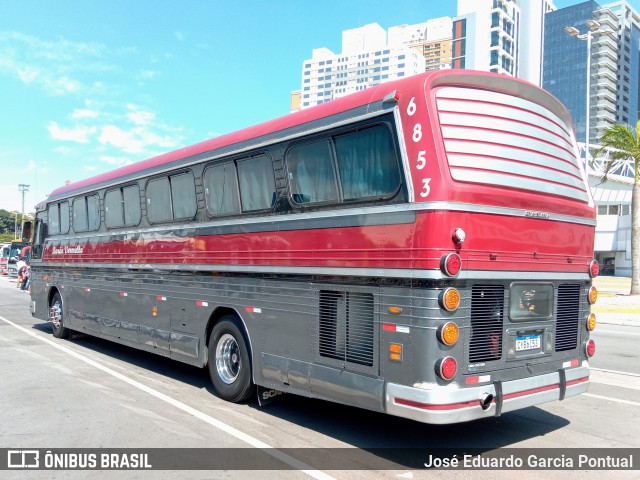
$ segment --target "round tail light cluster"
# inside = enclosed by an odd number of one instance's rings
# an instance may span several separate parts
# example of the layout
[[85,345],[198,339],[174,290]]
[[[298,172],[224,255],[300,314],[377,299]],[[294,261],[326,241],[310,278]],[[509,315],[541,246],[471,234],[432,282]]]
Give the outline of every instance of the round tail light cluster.
[[452,322],[447,322],[438,329],[437,334],[438,338],[444,345],[451,346],[458,342],[459,334],[459,329],[456,323]]
[[588,300],[591,305],[595,304],[597,300],[598,296],[598,294],[597,290],[595,286],[591,286],[588,293]]
[[589,273],[592,279],[598,276],[599,272],[599,265],[598,261],[594,259],[594,260],[591,261],[589,268]]
[[444,380],[448,381],[454,378],[457,371],[457,364],[456,360],[452,357],[446,357],[441,359],[436,363],[435,367],[437,375]]
[[439,296],[439,301],[441,308],[447,311],[452,312],[457,310],[460,304],[461,297],[459,292],[456,288],[450,287],[443,290]]
[[585,352],[588,358],[594,357],[596,349],[595,342],[591,339],[586,342],[585,347]]
[[446,276],[450,277],[454,277],[458,275],[461,269],[462,263],[461,258],[458,254],[454,253],[449,253],[441,258],[440,265],[440,269]]

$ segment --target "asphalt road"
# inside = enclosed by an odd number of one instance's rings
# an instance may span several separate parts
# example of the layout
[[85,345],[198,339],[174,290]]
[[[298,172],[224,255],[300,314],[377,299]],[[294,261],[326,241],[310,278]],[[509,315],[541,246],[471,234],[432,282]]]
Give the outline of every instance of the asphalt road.
[[[255,402],[237,405],[227,403],[212,395],[206,371],[92,337],[78,335],[69,340],[55,340],[48,324],[32,319],[28,311],[29,295],[18,291],[7,279],[0,278],[0,449],[76,449],[221,448],[244,449],[227,470],[131,471],[90,472],[93,478],[321,478],[358,479],[381,478],[465,478],[520,479],[555,478],[637,478],[638,471],[554,471],[544,470],[454,471],[418,469],[430,451],[440,448],[477,448],[486,453],[501,448],[552,448],[557,453],[568,447],[591,448],[640,448],[640,413],[639,328],[634,325],[600,324],[594,337],[598,345],[588,394],[509,413],[499,417],[457,425],[433,426],[340,405],[288,395],[263,408]],[[87,478],[87,471],[11,471],[0,472],[0,478]],[[252,469],[251,460],[266,455],[273,463],[273,469]],[[357,462],[361,470],[339,470],[340,466]],[[238,450],[224,450],[231,455],[238,455]],[[177,451],[167,450],[165,455],[174,455]]]

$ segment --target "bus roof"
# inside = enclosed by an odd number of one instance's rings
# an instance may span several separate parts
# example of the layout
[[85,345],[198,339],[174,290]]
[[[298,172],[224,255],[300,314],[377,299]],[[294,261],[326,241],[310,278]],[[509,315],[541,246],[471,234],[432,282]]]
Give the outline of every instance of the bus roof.
[[[471,70],[442,70],[429,72],[381,84],[359,92],[249,127],[172,151],[79,181],[70,183],[55,190],[49,196],[48,201],[97,188],[137,174],[212,151],[269,135],[355,109],[366,108],[365,113],[371,113],[382,109],[381,103],[385,97],[402,85],[421,83],[434,87],[444,83],[504,88],[509,83],[514,86],[511,93],[526,93],[530,96],[534,96],[550,108],[554,107],[555,113],[566,120],[571,125],[567,110],[547,92],[527,82],[509,77],[507,82],[503,82],[507,77]],[[44,201],[38,207],[44,207]]]

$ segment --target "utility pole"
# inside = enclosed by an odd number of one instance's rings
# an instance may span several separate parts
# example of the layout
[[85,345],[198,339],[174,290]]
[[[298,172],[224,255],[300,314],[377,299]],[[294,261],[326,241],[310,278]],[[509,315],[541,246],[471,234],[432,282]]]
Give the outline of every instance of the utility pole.
[[30,185],[22,184],[18,184],[18,188],[22,195],[22,200],[21,221],[21,228],[20,232],[21,238],[22,238],[24,230],[24,218],[25,198],[26,191],[27,193]]

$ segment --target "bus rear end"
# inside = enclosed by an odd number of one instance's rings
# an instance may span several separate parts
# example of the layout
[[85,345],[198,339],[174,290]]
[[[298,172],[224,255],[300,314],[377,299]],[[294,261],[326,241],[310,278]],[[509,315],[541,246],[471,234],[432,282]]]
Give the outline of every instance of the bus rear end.
[[8,261],[11,248],[9,243],[5,243],[0,245],[0,275],[8,275]]
[[[450,71],[428,77],[418,90],[396,93],[406,152],[405,165],[410,177],[417,218],[414,242],[416,280],[409,300],[396,307],[412,313],[401,321],[397,315],[384,315],[381,337],[387,365],[386,409],[390,413],[430,423],[450,423],[485,417],[582,393],[588,389],[588,358],[595,353],[595,344],[588,338],[596,319],[589,311],[598,294],[590,283],[599,268],[593,258],[595,208],[577,151],[571,120],[563,106],[547,92],[517,80],[479,73]],[[410,373],[400,365],[411,357],[414,368]],[[391,296],[387,301],[392,305],[399,300]]]

